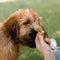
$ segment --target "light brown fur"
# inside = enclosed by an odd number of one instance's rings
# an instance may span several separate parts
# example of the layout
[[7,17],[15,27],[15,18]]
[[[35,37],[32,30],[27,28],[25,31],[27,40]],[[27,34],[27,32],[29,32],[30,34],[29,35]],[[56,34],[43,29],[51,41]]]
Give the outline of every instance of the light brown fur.
[[[33,10],[32,9],[26,9],[26,10],[21,9],[21,10],[19,10],[11,15],[11,16],[7,18],[5,21],[0,24],[0,60],[16,60],[19,54],[19,49],[20,47],[19,47],[19,42],[21,45],[27,45],[30,44],[29,42],[28,44],[25,43],[28,42],[29,40],[25,41],[25,38],[28,38],[28,35],[32,29],[33,27],[32,25],[33,22],[37,22],[38,24],[42,26],[41,24],[41,20],[39,18],[38,14]],[[28,20],[30,21],[30,25],[29,26],[25,25]],[[38,20],[40,21],[38,22]],[[37,20],[37,21],[36,21]],[[40,22],[40,23],[39,23]],[[32,42],[31,42],[32,43]]]

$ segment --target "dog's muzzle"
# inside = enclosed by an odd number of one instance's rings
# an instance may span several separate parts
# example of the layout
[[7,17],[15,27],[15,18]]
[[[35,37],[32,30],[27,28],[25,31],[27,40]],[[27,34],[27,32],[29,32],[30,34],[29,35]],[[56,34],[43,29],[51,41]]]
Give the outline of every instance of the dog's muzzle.
[[25,39],[26,45],[32,48],[36,48],[35,40],[37,32],[33,29],[32,29],[28,35],[28,38]]
[[[32,48],[36,48],[35,39],[38,32],[33,29],[32,29],[28,35],[28,37],[23,41],[25,41],[25,45],[26,45]],[[47,37],[48,37],[47,33],[45,32],[44,34],[44,38]],[[45,30],[44,29],[44,31],[45,31]]]

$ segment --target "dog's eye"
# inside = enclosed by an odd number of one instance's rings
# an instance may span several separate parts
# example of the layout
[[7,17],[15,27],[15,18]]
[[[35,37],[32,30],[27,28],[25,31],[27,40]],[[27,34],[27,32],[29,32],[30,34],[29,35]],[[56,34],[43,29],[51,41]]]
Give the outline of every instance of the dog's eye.
[[30,21],[28,21],[23,24],[27,25],[30,24]]

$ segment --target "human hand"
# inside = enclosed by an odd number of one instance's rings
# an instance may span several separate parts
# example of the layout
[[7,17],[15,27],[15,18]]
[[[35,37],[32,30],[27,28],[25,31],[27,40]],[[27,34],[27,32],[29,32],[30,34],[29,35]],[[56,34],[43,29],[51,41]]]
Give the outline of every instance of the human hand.
[[53,60],[51,59],[55,60],[55,56],[52,49],[50,47],[50,43],[48,39],[48,38],[43,39],[45,38],[43,38],[44,34],[44,31],[40,32],[39,32],[36,37],[35,41],[36,43],[36,47],[39,51],[40,52],[42,53],[45,59],[46,60]]
[[50,50],[49,42],[48,38],[45,38],[45,41],[43,37],[44,35],[44,31],[41,32],[40,31],[37,35],[35,40],[36,44],[36,48],[44,54],[47,50],[48,51],[49,48]]

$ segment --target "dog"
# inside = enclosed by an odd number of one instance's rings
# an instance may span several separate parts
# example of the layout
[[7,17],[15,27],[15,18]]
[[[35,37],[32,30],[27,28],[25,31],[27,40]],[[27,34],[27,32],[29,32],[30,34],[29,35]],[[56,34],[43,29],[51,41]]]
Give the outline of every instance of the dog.
[[[10,15],[8,18],[1,23],[0,24],[0,60],[17,60],[17,59],[19,55],[19,48],[22,46],[26,46],[24,45],[31,47],[31,48],[35,48],[36,47],[35,42],[35,38],[37,33],[38,32],[34,31],[33,26],[34,21],[36,23],[40,26],[41,26],[44,31],[46,30],[44,30],[42,22],[39,15],[36,13],[38,12],[36,12],[32,9],[19,9],[19,10]],[[44,35],[44,37],[47,37],[47,33],[45,31]]]

